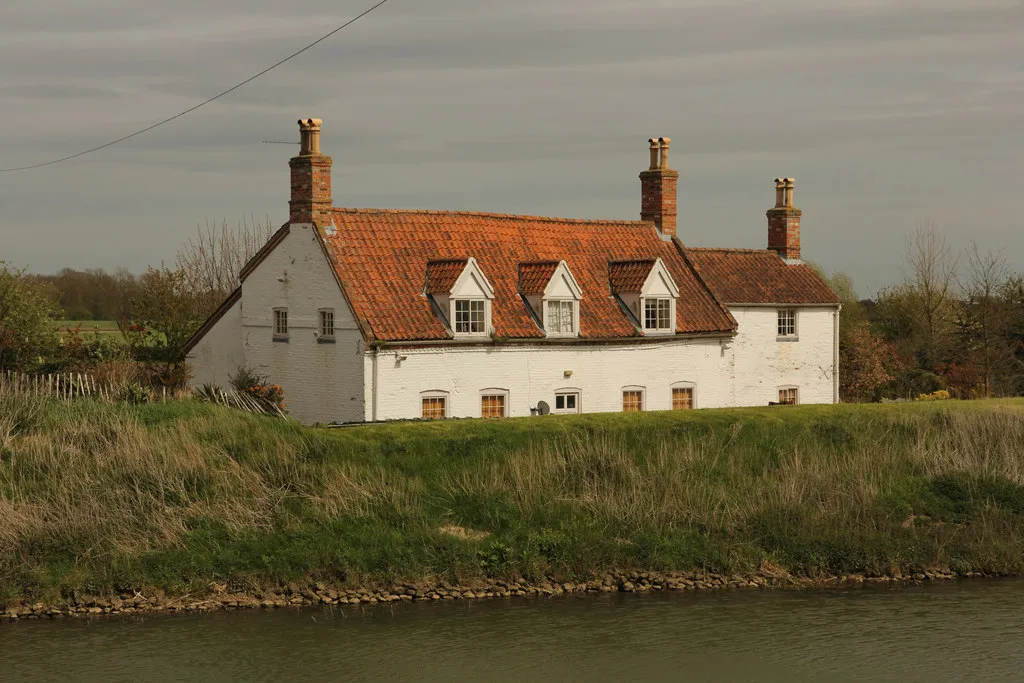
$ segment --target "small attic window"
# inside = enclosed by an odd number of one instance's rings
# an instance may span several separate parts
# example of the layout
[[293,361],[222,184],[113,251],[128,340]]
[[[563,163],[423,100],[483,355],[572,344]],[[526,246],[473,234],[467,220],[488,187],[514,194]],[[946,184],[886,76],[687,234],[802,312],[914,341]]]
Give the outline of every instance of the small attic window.
[[527,262],[519,264],[519,287],[520,293],[532,311],[535,318],[548,337],[573,337],[579,335],[579,317],[582,292],[566,262],[562,261]]
[[493,327],[491,317],[491,303],[494,297],[493,288],[474,258],[436,260],[428,262],[426,292],[433,302],[438,312],[455,337],[476,337],[489,335]]
[[647,260],[609,262],[609,280],[612,291],[624,307],[635,319],[635,323],[645,335],[666,334],[673,334],[676,328],[676,305],[679,291],[669,271],[660,258]]

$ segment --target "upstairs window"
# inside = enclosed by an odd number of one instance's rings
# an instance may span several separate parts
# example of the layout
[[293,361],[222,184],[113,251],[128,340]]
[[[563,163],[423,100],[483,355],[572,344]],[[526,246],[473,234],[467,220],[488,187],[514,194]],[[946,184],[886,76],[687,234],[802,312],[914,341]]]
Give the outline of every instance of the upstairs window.
[[335,335],[335,330],[334,313],[333,309],[321,309],[319,312],[319,339],[324,340],[333,340]]
[[484,334],[486,330],[486,301],[481,299],[459,299],[454,301],[455,311],[455,325],[454,329],[457,334]]
[[568,335],[576,334],[576,302],[572,300],[555,300],[547,302],[547,314],[545,324],[545,328],[549,334]]
[[644,330],[666,331],[671,329],[672,300],[665,298],[658,298],[656,299],[648,298],[644,300]]
[[796,338],[797,334],[796,313],[795,309],[780,309],[778,313],[777,334],[779,338]]
[[273,335],[275,339],[287,339],[289,333],[288,322],[288,313],[287,309],[281,308],[273,310]]
[[798,402],[798,389],[794,387],[786,388],[779,389],[779,398],[778,403],[784,405],[796,405]]

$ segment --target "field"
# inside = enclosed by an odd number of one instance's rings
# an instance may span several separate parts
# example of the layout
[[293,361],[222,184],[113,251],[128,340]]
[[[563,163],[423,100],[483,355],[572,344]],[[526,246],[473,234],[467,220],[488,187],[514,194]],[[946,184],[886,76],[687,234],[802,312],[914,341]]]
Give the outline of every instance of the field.
[[372,425],[330,430],[314,429],[192,401],[133,406],[0,396],[0,597],[55,597],[73,590],[112,592],[146,585],[199,595],[216,581],[243,588],[311,578],[343,585],[426,578],[465,581],[480,577],[584,578],[611,568],[748,572],[767,565],[806,577],[855,573],[881,575],[934,568],[1019,574],[1024,570],[1024,401],[1002,401],[786,407]]

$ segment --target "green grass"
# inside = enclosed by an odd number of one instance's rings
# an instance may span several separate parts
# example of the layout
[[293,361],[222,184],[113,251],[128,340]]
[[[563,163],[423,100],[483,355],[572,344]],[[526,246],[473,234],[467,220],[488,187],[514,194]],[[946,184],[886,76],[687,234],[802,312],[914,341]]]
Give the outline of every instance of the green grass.
[[61,329],[73,330],[79,328],[83,331],[119,332],[118,324],[114,321],[76,320],[62,320],[58,322]]
[[[70,406],[17,396],[0,397],[0,598],[53,596],[74,589],[100,592],[155,585],[174,591],[203,591],[213,580],[241,587],[311,578],[347,583],[428,578],[466,581],[485,576],[582,578],[610,568],[753,571],[767,563],[806,577],[858,572],[882,574],[930,568],[1015,573],[1024,570],[1024,401],[949,402],[851,406],[811,406],[390,424],[329,430],[308,428],[191,401],[133,407],[81,401]],[[452,525],[488,535],[475,541],[440,531]]]

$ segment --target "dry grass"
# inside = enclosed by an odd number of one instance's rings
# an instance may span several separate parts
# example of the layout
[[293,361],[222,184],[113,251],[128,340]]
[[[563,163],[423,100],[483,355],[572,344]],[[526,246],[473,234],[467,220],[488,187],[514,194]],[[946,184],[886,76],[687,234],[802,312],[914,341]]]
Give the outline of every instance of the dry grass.
[[935,564],[1019,572],[1024,554],[1024,408],[1022,402],[720,411],[515,421],[396,425],[326,433],[197,402],[133,407],[81,401],[70,405],[44,399],[0,395],[0,596],[62,590],[82,585],[190,584],[251,578],[282,580],[301,575],[400,577],[561,572],[574,575],[629,564],[659,568],[715,567],[725,570],[771,566],[780,572],[879,571]]

